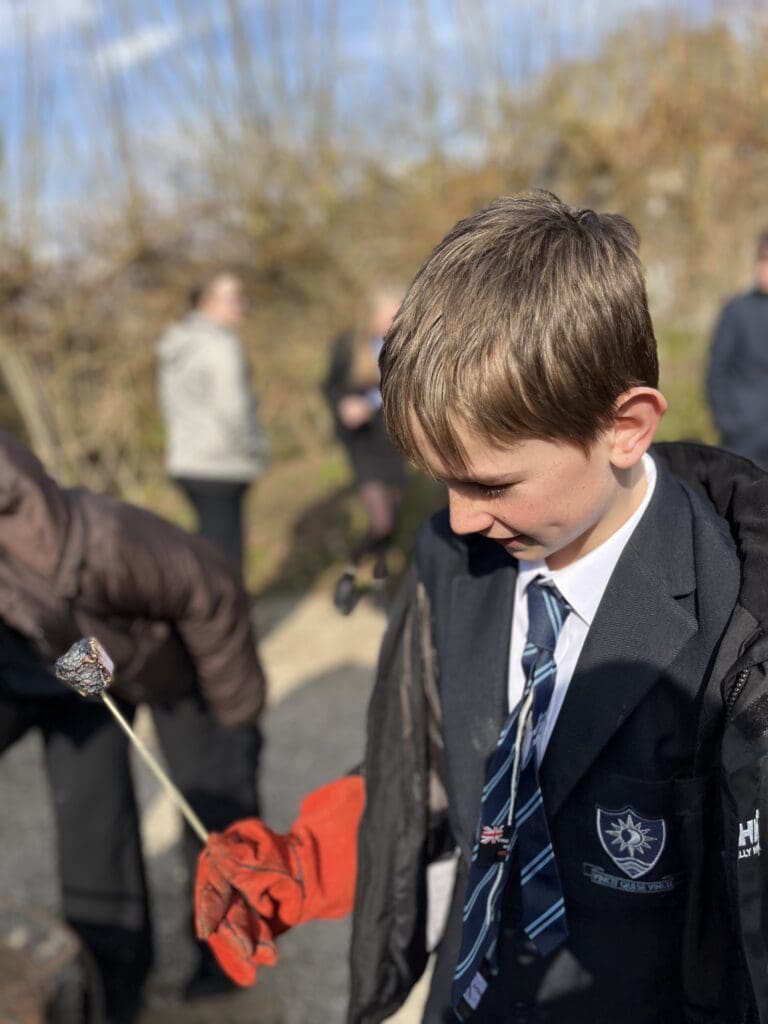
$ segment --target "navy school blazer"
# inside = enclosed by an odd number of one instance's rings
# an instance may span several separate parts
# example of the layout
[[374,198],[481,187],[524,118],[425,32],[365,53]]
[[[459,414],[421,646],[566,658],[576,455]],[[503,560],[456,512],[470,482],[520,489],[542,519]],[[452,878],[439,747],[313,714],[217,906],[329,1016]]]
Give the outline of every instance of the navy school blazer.
[[[725,987],[746,1013],[768,1005],[760,964],[765,955],[761,929],[744,898],[749,858],[738,859],[739,828],[754,820],[760,788],[746,786],[735,801],[723,755],[723,729],[754,692],[750,676],[759,664],[762,608],[761,566],[768,569],[761,510],[768,507],[768,479],[747,462],[701,446],[682,445],[657,448],[658,482],[652,502],[620,558],[590,631],[542,765],[542,788],[568,901],[618,909],[632,883],[610,855],[608,815],[629,810],[665,829],[664,848],[633,894],[685,917],[680,949],[673,971],[676,1000],[718,1013]],[[501,548],[481,537],[455,537],[444,511],[422,528],[409,576],[393,611],[369,713],[369,740],[366,764],[368,802],[360,837],[360,864],[353,939],[350,1023],[380,1021],[397,1008],[424,967],[425,867],[447,833],[467,865],[486,767],[506,715],[509,638],[516,565]],[[463,899],[463,872],[460,868],[451,922],[439,953],[431,1004],[444,1002],[461,931],[455,915]],[[701,970],[707,945],[722,947],[724,927],[734,931],[734,958],[720,956],[721,969]],[[619,968],[606,941],[584,971],[600,974],[600,960]],[[694,911],[701,890],[718,890],[712,914]]]

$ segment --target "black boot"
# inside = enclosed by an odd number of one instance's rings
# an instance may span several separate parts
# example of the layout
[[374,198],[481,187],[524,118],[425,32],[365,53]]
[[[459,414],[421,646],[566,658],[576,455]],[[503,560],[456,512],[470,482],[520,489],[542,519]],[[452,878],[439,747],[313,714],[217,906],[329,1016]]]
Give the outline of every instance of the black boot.
[[84,1016],[86,1020],[106,1020],[108,1024],[132,1024],[137,1020],[142,1004],[143,988],[152,963],[152,942],[148,930],[134,931],[116,926],[103,925],[74,921],[69,922],[81,939],[97,970],[103,992],[104,1019],[90,1005],[90,1016]]
[[390,606],[390,598],[388,586],[388,577],[382,578],[374,578],[371,585],[369,593],[370,600],[374,607],[386,614],[389,610]]
[[343,615],[349,615],[353,610],[360,596],[360,592],[356,585],[356,574],[354,570],[346,570],[339,579],[334,589],[333,602],[337,610]]

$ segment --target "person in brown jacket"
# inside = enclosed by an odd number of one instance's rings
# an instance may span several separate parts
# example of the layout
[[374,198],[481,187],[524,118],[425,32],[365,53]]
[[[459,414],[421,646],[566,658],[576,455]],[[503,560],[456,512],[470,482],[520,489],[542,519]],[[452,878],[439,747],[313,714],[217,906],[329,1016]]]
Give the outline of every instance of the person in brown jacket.
[[[265,682],[250,621],[247,595],[224,556],[204,539],[192,536],[148,511],[84,489],[59,488],[32,454],[7,433],[0,431],[0,753],[34,726],[42,731],[58,833],[58,854],[64,915],[92,952],[103,979],[109,1024],[134,1020],[152,958],[151,931],[136,804],[125,737],[100,701],[85,701],[64,689],[49,672],[50,663],[80,636],[96,636],[116,663],[114,695],[129,718],[140,701],[149,703],[160,743],[173,777],[208,828],[218,830],[238,818],[258,813],[257,768],[261,740],[258,723],[265,699]],[[204,954],[187,990],[191,996],[217,986],[215,970]],[[184,838],[191,876],[200,842],[190,832]]]

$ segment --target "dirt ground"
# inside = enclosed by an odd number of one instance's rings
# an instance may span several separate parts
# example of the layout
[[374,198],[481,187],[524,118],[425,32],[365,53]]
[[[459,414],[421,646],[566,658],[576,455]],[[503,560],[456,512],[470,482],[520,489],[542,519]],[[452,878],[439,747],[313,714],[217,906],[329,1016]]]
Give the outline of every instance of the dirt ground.
[[[384,626],[384,616],[364,601],[347,620],[333,610],[325,585],[300,601],[272,601],[255,609],[262,651],[270,682],[270,705],[264,724],[267,740],[262,769],[262,787],[266,818],[276,828],[290,825],[303,793],[358,764],[363,754],[365,712],[372,682],[377,648]],[[281,960],[274,970],[264,970],[256,988],[189,1006],[180,1002],[177,994],[192,962],[191,940],[186,933],[187,879],[176,847],[181,825],[173,807],[141,765],[135,766],[142,808],[143,834],[153,900],[157,958],[142,1024],[343,1024],[346,1003],[349,921],[314,922],[280,939]],[[56,911],[58,903],[50,811],[38,736],[29,734],[0,760],[0,806],[3,810],[0,886],[13,900]],[[393,1019],[398,1024],[417,1024],[423,994],[416,991],[408,1006]],[[141,716],[138,723],[145,737],[152,740],[149,716]]]

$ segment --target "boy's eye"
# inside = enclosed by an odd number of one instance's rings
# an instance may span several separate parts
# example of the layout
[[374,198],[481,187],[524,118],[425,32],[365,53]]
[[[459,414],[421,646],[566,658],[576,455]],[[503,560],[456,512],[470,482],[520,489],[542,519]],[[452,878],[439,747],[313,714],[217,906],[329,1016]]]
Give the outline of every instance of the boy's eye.
[[476,485],[477,490],[481,497],[492,499],[500,497],[504,495],[508,489],[509,485],[505,485],[492,487],[481,485]]
[[467,481],[447,481],[436,478],[446,489],[455,491],[468,497],[477,497],[490,500],[500,498],[517,485],[517,481],[494,485],[489,485]]

